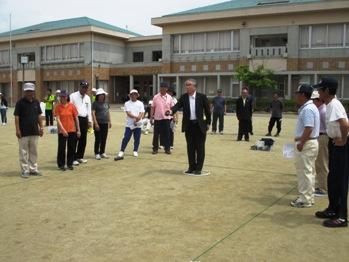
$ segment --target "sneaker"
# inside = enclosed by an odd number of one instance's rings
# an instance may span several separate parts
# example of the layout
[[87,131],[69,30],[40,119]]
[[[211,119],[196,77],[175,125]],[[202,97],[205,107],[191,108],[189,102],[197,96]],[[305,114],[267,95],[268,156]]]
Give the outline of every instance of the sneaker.
[[79,163],[76,159],[74,162],[73,160],[73,165],[76,166],[80,165],[79,164]]
[[273,136],[275,137],[279,137],[279,133],[277,133]]
[[158,150],[153,150],[152,153],[153,155],[158,154]]
[[272,136],[271,133],[268,132],[265,136],[269,136],[267,137]]
[[169,148],[172,150],[175,148],[172,146]]
[[114,157],[115,162],[116,161],[125,159],[124,158],[124,152],[120,151],[116,157]]
[[100,154],[96,154],[95,157],[96,160],[101,160],[101,155]]
[[6,123],[2,123],[3,126],[6,126]]
[[222,130],[221,132],[218,133],[221,135],[223,135],[224,134]]
[[30,176],[28,172],[23,172],[19,175],[23,178],[29,178],[29,176]]
[[166,154],[170,155],[171,153],[171,151],[170,150],[166,150],[165,153]]
[[313,204],[304,202],[299,198],[296,199],[292,201],[291,201],[290,205],[293,207],[302,208],[308,208],[313,206],[311,205]]
[[32,170],[29,174],[33,176],[41,176],[41,173],[37,170],[33,171]]
[[101,157],[102,158],[109,159],[109,156],[105,153],[104,153],[100,155]]
[[159,146],[159,149],[164,149],[164,146]]
[[341,227],[347,227],[348,225],[348,224],[347,220],[339,218],[334,218],[336,219],[330,219],[326,220],[323,222],[323,226],[328,227],[334,228]]
[[331,219],[336,218],[336,213],[334,211],[330,210],[327,207],[325,210],[321,211],[317,211],[315,214],[316,217],[322,219]]
[[62,171],[66,171],[66,168],[64,166],[61,166],[57,168]]
[[148,135],[149,133],[150,132],[146,131],[145,130],[144,135]]
[[87,163],[87,160],[83,159],[78,159],[77,161],[81,164],[82,164],[85,163],[83,164]]
[[138,157],[138,152],[134,151],[133,154],[134,157]]
[[315,191],[314,195],[318,197],[322,197],[327,196],[327,193],[323,190],[319,188],[316,188]]

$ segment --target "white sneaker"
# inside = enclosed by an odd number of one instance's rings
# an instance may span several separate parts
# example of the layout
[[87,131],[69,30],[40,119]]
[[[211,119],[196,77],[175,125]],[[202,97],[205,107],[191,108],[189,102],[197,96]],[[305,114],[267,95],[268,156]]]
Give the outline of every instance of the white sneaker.
[[73,160],[73,165],[76,166],[80,165],[79,164],[79,162],[75,160],[74,162]]
[[120,151],[117,156],[114,157],[115,162],[116,161],[125,159],[124,158],[124,152]]
[[138,157],[138,152],[134,151],[133,154],[134,157]]
[[95,157],[96,160],[101,160],[101,155],[100,154],[96,154]]
[[169,148],[172,150],[175,148],[172,146]]
[[87,163],[87,160],[83,159],[78,159],[77,161],[81,164],[82,164],[85,163],[83,164]]
[[2,123],[3,126],[6,126],[6,123]]
[[164,146],[161,146],[160,144],[159,149],[164,149]]
[[109,157],[106,153],[102,153],[104,154],[101,154],[101,158],[103,158],[108,159]]
[[224,134],[222,130],[221,132],[218,133],[221,135],[223,135]]

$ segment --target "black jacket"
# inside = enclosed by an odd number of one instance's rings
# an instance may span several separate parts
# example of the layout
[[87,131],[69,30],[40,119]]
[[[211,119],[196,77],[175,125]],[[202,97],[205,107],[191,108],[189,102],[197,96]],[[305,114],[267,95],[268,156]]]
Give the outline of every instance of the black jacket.
[[3,105],[7,107],[8,107],[8,105],[7,100],[3,97],[1,100],[1,104],[3,107]]
[[236,113],[237,117],[239,120],[244,119],[244,120],[251,119],[253,110],[253,102],[251,97],[247,97],[245,102],[245,106],[243,103],[243,100],[241,96],[237,99],[236,104]]
[[[196,92],[195,105],[196,103],[196,117],[200,127],[202,133],[206,133],[207,129],[207,126],[211,124],[211,114],[209,104],[206,95]],[[173,114],[177,112],[179,109],[183,108],[182,131],[183,132],[187,131],[188,124],[190,120],[190,107],[189,96],[186,92],[186,94],[182,95],[178,101],[178,102],[172,109]]]

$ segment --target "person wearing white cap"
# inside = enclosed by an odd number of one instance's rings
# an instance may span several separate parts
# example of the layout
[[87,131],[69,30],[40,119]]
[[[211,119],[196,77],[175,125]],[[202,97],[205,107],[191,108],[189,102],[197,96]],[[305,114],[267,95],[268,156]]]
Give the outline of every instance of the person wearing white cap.
[[142,119],[144,115],[145,110],[144,109],[144,104],[138,100],[139,94],[137,90],[133,89],[129,93],[130,100],[125,103],[124,110],[127,116],[124,137],[122,141],[120,153],[119,151],[118,155],[113,159],[116,161],[124,159],[124,152],[131,137],[133,135],[134,139],[134,143],[133,156],[138,158],[138,150],[140,142],[141,135],[141,131]]
[[7,101],[2,93],[0,91],[0,105],[1,121],[3,126],[5,126],[7,123],[7,116],[6,116],[8,104]]
[[110,108],[109,104],[105,100],[108,93],[103,90],[103,88],[99,88],[96,93],[96,101],[93,102],[92,107],[92,115],[94,126],[94,130],[95,140],[94,149],[95,157],[98,161],[102,158],[109,158],[105,152],[106,142],[108,134],[108,129],[111,128]]
[[41,117],[42,112],[40,106],[40,104],[38,100],[34,98],[35,85],[32,83],[25,83],[23,87],[24,97],[19,100],[16,104],[14,113],[15,119],[16,135],[18,139],[19,143],[19,158],[21,169],[21,177],[27,178],[31,175],[40,175],[38,170],[37,157],[37,151],[38,137],[43,135],[43,125]]
[[60,98],[61,90],[57,89],[55,93],[56,101],[55,99],[55,104],[61,103],[60,102]]
[[319,148],[318,153],[315,164],[316,173],[315,190],[315,196],[321,197],[327,195],[327,181],[329,169],[329,160],[328,145],[329,139],[326,132],[326,106],[324,102],[320,100],[320,96],[317,90],[314,90],[312,94],[311,98],[318,109],[320,117],[320,130],[318,140]]

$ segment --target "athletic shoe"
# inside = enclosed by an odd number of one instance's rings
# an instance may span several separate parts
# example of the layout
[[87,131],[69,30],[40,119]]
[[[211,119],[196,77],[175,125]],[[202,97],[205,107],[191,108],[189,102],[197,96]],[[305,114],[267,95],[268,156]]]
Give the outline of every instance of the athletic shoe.
[[275,137],[279,137],[279,133],[277,133],[273,136]]
[[96,154],[95,157],[96,160],[101,160],[101,155],[100,154]]
[[318,197],[322,197],[327,196],[327,193],[319,188],[316,188],[315,191],[314,195]]
[[66,171],[66,168],[64,166],[61,166],[57,168],[62,171]]
[[159,149],[164,149],[164,146],[159,146]]
[[82,164],[85,163],[83,164],[87,163],[87,160],[83,159],[77,159],[77,161],[81,164]]
[[152,153],[153,155],[158,154],[158,150],[153,150]]
[[6,123],[2,123],[3,126],[6,126]]
[[223,135],[224,134],[222,130],[221,132],[218,133],[221,135]]
[[175,148],[172,146],[169,148],[172,150]]
[[348,224],[347,220],[339,218],[335,218],[337,219],[330,219],[326,220],[323,222],[323,226],[332,228],[343,227],[347,227],[348,225]]
[[265,136],[269,136],[267,137],[272,136],[272,134],[268,132]]
[[134,157],[138,157],[138,152],[134,151],[133,154]]
[[23,172],[19,175],[23,178],[29,178],[29,173],[27,172]]
[[116,157],[114,157],[115,162],[116,161],[125,159],[124,158],[124,152],[120,151]]
[[302,208],[307,208],[312,207],[312,203],[308,203],[304,202],[299,198],[296,199],[292,201],[291,201],[290,205],[293,207]]
[[74,162],[73,160],[73,165],[76,166],[80,165],[79,164],[79,163],[76,159]]
[[109,159],[109,157],[106,153],[102,153],[104,154],[101,154],[101,158]]
[[33,176],[41,176],[41,173],[37,170],[33,171],[32,170],[29,174]]
[[330,210],[327,207],[325,210],[321,211],[317,211],[315,214],[316,217],[322,219],[331,219],[336,218],[336,213],[334,211]]
[[170,155],[171,153],[171,151],[170,150],[166,150],[165,153],[166,154]]

